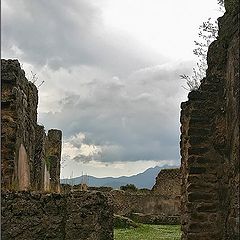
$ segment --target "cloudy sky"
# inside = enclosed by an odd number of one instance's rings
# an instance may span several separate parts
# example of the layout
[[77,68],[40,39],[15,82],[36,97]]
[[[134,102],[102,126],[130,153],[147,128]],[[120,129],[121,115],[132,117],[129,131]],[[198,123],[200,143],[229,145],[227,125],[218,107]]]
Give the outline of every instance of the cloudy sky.
[[217,0],[170,0],[166,1],[156,0],[2,0],[1,4],[2,18],[2,58],[18,58],[30,80],[32,71],[37,74],[36,86],[44,82],[39,88],[39,98],[38,121],[48,129],[57,127],[63,131],[63,157],[62,177],[79,176],[82,172],[100,177],[109,176],[131,175],[143,171],[148,167],[161,166],[165,164],[174,165],[180,165],[179,146],[179,122],[180,102],[186,100],[187,92],[181,86],[185,83],[179,79],[179,74],[190,74],[196,60],[192,53],[194,42],[197,38],[198,26],[210,17],[214,19],[221,14],[218,10]]

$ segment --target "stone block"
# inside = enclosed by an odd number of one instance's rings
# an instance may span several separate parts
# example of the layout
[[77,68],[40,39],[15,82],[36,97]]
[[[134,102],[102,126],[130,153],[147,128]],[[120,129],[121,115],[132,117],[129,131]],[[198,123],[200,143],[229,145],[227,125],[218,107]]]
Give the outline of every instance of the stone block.
[[2,239],[9,240],[20,240],[18,239],[31,240],[58,239],[67,240],[71,239],[76,240],[113,240],[113,212],[111,206],[108,205],[107,197],[103,194],[98,192],[86,192],[66,194],[45,194],[37,192],[2,192],[1,199],[1,211],[2,215],[1,220],[1,233]]

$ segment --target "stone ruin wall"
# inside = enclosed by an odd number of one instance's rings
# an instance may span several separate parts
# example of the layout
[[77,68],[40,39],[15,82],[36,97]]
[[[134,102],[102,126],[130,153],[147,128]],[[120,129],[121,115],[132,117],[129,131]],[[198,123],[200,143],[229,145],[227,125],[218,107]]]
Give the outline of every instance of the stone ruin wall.
[[[113,207],[114,214],[128,217],[133,218],[138,221],[144,221],[148,223],[154,219],[154,215],[158,220],[158,225],[160,221],[163,224],[179,224],[180,222],[179,218],[180,212],[180,169],[162,169],[156,179],[156,183],[152,190],[142,190],[132,191],[114,190],[110,187],[88,187],[88,191],[92,191],[96,190],[107,194],[109,198],[109,202]],[[80,184],[78,185],[71,186],[68,184],[61,184],[61,191],[67,193],[74,191],[82,190]]]
[[152,189],[152,191],[156,194],[167,196],[170,198],[179,198],[181,193],[180,176],[180,169],[178,168],[174,168],[176,169],[162,169],[159,173],[156,179],[156,182]]
[[1,60],[1,119],[2,123],[1,128],[1,174],[2,188],[7,189],[12,189],[25,190],[27,189],[53,191],[59,191],[60,185],[60,178],[61,141],[62,135],[60,130],[49,130],[47,137],[44,128],[44,127],[37,124],[38,91],[35,85],[26,79],[25,74],[17,60]]
[[[34,152],[34,145],[32,144],[35,140],[35,130],[37,119],[37,112],[33,110],[37,109],[37,91],[36,87],[25,79],[24,73],[20,68],[18,61],[8,61],[2,60],[1,63],[1,106],[1,119],[2,123],[1,134],[1,167],[2,185],[9,189],[17,184],[22,188],[28,187],[30,182],[30,170],[33,166]],[[17,182],[17,178],[20,178],[22,175],[22,181]],[[29,157],[29,164],[26,156],[27,154]]]
[[117,190],[113,190],[109,193],[112,200],[114,207],[114,212],[115,214],[128,216],[132,213],[137,213],[157,215],[169,215],[167,216],[175,215],[179,215],[179,199],[170,199],[169,197],[151,193],[144,193],[132,192]]
[[55,192],[60,192],[60,168],[62,137],[62,133],[60,130],[52,129],[46,134],[43,126],[37,125],[37,115],[38,93],[37,89],[34,84],[30,82],[25,78],[25,74],[17,60],[1,60],[1,79],[2,87],[1,100],[2,106],[1,117],[2,123],[1,134],[1,178],[2,182],[1,203],[1,235],[2,239],[27,239],[31,240],[48,239],[61,239],[66,240],[70,239],[83,240],[113,240],[113,213],[112,206],[108,203],[107,198],[103,193],[97,192],[79,192],[60,194]]
[[[152,189],[148,191],[129,191],[113,190],[109,192],[110,196],[112,200],[114,209],[114,213],[118,215],[122,215],[132,217],[139,220],[141,218],[147,221],[152,219],[151,215],[152,216],[165,217],[161,219],[161,223],[166,224],[172,224],[172,218],[174,215],[174,222],[179,224],[180,206],[180,169],[162,169],[156,178],[156,182]],[[135,213],[140,214],[135,216],[134,212]]]
[[239,126],[239,14],[239,0],[225,0],[226,13],[219,20],[219,36],[217,40],[211,44],[208,53],[208,68],[206,77],[202,81],[199,90],[190,92],[188,96],[189,100],[181,105],[181,154],[182,158],[181,163],[182,181],[181,208],[182,239],[220,239],[224,240],[229,239],[239,239]]
[[65,240],[113,240],[113,217],[112,208],[108,205],[107,198],[103,193],[97,192],[77,192],[66,194],[51,193],[47,194],[43,194],[39,192],[2,192],[1,201],[1,237],[5,240],[17,240],[21,239],[30,240],[60,239]]

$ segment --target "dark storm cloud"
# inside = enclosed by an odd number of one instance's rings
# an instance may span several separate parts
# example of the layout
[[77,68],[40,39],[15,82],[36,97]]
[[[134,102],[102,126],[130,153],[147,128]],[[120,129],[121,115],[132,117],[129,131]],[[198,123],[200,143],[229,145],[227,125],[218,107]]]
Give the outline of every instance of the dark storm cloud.
[[60,101],[61,107],[61,111],[56,113],[48,112],[40,115],[41,121],[46,123],[48,127],[56,126],[64,130],[65,137],[76,140],[66,140],[76,147],[79,142],[77,137],[72,137],[78,132],[84,133],[88,140],[87,144],[92,144],[101,148],[101,154],[97,154],[92,157],[86,156],[87,160],[81,156],[76,156],[75,160],[89,161],[93,159],[106,162],[125,161],[172,159],[179,160],[179,113],[180,109],[179,105],[180,103],[175,100],[181,97],[182,92],[181,83],[178,78],[178,73],[182,71],[188,72],[187,66],[176,64],[172,66],[159,66],[143,69],[134,73],[126,79],[122,79],[114,78],[106,80],[91,81],[86,85],[91,86],[91,94],[84,98],[79,94],[70,94]]
[[124,73],[141,66],[145,66],[151,60],[138,57],[142,50],[136,46],[131,45],[131,40],[126,37],[105,30],[101,17],[101,11],[96,7],[92,5],[90,1],[84,0],[36,0],[26,0],[22,1],[18,0],[13,0],[9,1],[3,1],[5,6],[2,16],[2,45],[3,51],[7,51],[14,46],[23,52],[22,59],[33,64],[41,66],[48,64],[51,68],[56,70],[61,67],[67,68],[76,65],[86,65],[99,66],[119,74]]
[[[10,0],[3,3],[2,22],[2,51],[11,55],[14,51],[20,51],[21,61],[29,63],[41,72],[39,78],[46,81],[39,91],[40,99],[40,104],[46,108],[45,112],[39,111],[39,122],[43,123],[47,128],[58,128],[63,130],[64,138],[69,151],[63,154],[76,161],[87,162],[94,160],[105,162],[148,160],[179,160],[179,106],[183,93],[179,79],[179,74],[188,74],[192,63],[161,65],[155,66],[161,63],[162,57],[149,54],[148,49],[142,48],[128,37],[106,29],[102,21],[101,11],[91,3],[95,1],[79,0]],[[96,146],[97,150],[88,155],[81,149],[83,145]],[[51,105],[55,107],[55,112],[49,110]]]
[[85,163],[89,162],[93,160],[93,157],[91,156],[87,156],[83,154],[79,154],[72,159],[72,160],[81,162]]

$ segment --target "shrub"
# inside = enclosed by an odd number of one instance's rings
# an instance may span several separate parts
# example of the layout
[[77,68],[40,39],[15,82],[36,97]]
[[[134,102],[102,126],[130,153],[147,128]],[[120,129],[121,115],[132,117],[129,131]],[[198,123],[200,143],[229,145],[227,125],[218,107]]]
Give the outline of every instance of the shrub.
[[128,184],[124,186],[122,186],[121,185],[120,190],[124,190],[125,191],[129,190],[132,191],[136,191],[139,189],[133,184]]

